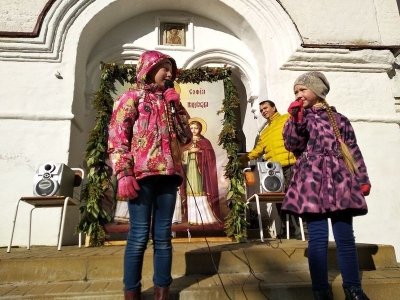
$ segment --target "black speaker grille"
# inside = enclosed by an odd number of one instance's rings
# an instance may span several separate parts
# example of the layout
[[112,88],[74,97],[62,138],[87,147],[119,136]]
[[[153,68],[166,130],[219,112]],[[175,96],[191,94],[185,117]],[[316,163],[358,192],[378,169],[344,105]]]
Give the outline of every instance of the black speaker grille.
[[37,184],[35,188],[36,194],[42,196],[50,196],[54,194],[57,189],[56,183],[52,180],[48,179],[41,179]]
[[271,177],[266,177],[264,180],[264,187],[270,192],[276,192],[280,191],[281,187],[282,184],[280,179],[276,176],[269,176]]

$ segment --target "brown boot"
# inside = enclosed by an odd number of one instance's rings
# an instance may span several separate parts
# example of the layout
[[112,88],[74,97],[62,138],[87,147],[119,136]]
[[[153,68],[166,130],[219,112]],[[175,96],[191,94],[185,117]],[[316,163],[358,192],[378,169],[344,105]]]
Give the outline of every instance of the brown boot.
[[168,300],[169,298],[169,286],[167,287],[161,287],[155,286],[154,289],[154,300]]
[[125,300],[141,300],[141,290],[139,289],[131,291],[124,291]]

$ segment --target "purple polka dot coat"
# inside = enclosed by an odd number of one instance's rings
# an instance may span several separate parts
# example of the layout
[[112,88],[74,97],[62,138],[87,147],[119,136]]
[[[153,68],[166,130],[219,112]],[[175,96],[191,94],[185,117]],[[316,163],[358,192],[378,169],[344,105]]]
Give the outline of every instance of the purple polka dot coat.
[[356,162],[358,173],[351,175],[346,166],[339,150],[340,146],[336,138],[326,109],[321,107],[312,107],[304,111],[303,122],[297,123],[288,118],[283,130],[284,141],[286,149],[294,153],[297,159],[292,170],[292,177],[281,208],[294,214],[315,213],[325,213],[349,210],[354,216],[367,214],[368,210],[365,199],[360,187],[361,184],[370,184],[366,166],[362,155],[357,143],[355,133],[349,120],[331,107],[339,128],[342,139],[348,147]]

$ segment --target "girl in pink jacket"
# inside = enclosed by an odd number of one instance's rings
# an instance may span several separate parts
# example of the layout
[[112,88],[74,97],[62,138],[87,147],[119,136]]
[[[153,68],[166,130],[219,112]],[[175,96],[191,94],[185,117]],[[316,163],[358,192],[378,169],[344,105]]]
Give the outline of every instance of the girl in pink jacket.
[[[130,226],[124,260],[124,285],[125,299],[140,299],[141,289],[141,276],[144,252],[148,243],[150,228],[154,246],[154,272],[153,281],[155,288],[155,299],[167,299],[171,282],[172,247],[171,242],[171,227],[176,198],[177,188],[182,182],[182,169],[174,157],[172,143],[174,134],[171,118],[179,118],[185,132],[191,133],[188,124],[189,116],[180,102],[180,95],[172,88],[166,88],[169,82],[173,81],[176,76],[177,67],[174,59],[157,51],[146,51],[141,56],[137,65],[137,88],[124,93],[115,102],[109,129],[108,150],[114,173],[118,180],[118,192],[121,197],[128,199]],[[177,112],[171,115],[171,108]]]

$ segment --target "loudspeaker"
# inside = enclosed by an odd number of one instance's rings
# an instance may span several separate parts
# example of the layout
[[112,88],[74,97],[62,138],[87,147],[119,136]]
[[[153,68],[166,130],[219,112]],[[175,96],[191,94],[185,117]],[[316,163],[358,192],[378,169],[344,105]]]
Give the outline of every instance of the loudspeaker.
[[260,193],[269,192],[281,192],[283,191],[285,179],[284,175],[283,170],[279,162],[272,162],[269,161],[265,162],[257,162],[257,166],[260,185]]
[[73,196],[74,186],[75,172],[64,164],[58,163],[46,163],[38,166],[34,177],[33,190],[33,194],[36,196],[64,196],[71,197]]

